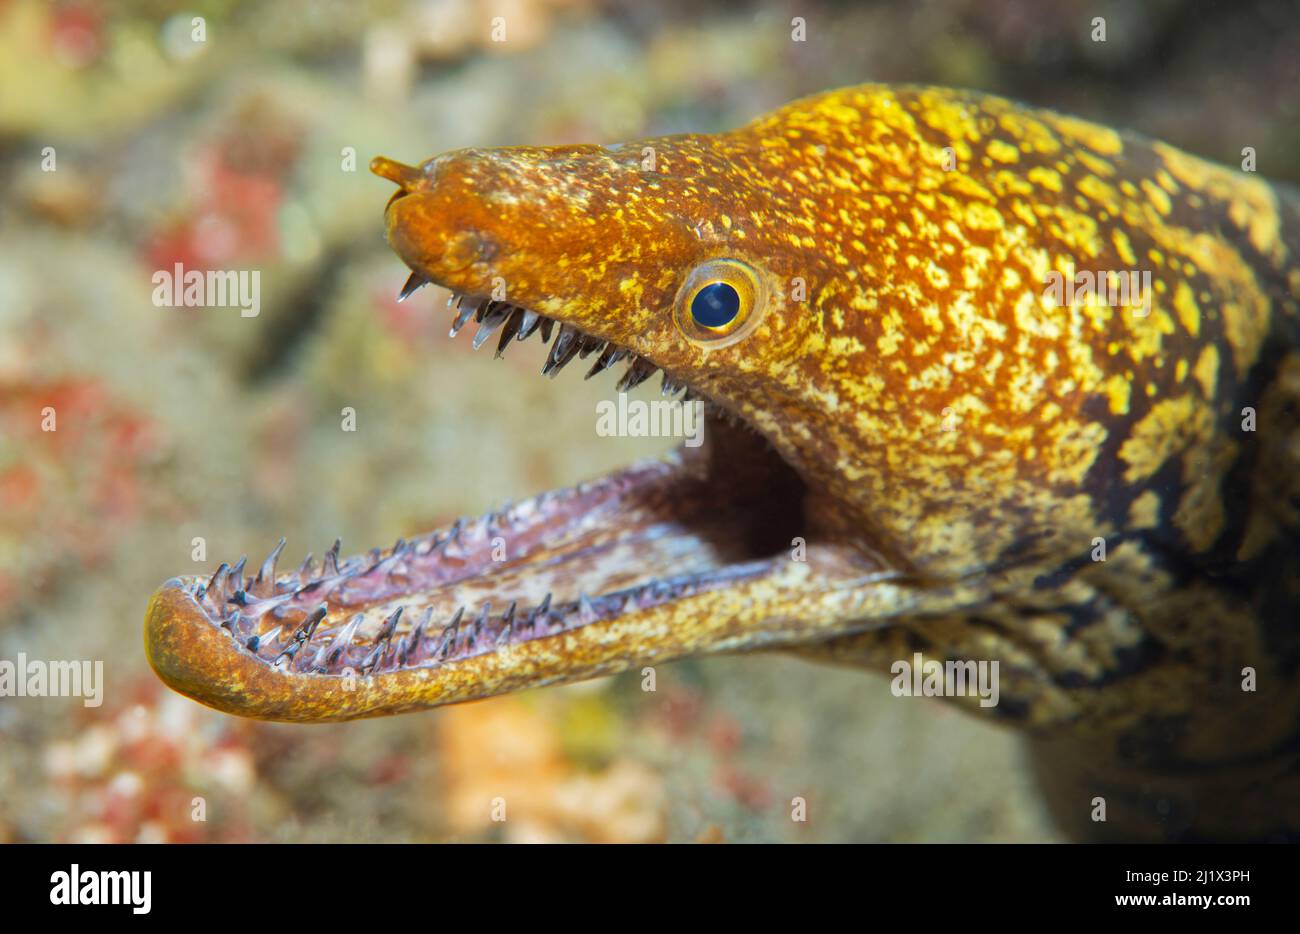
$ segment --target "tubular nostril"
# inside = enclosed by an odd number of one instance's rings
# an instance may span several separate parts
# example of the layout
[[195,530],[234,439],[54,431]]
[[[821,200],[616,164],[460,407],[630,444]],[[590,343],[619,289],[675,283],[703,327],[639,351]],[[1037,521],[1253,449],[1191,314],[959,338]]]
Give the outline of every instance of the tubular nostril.
[[370,169],[374,174],[393,182],[401,187],[402,193],[406,193],[418,187],[422,182],[426,181],[425,173],[419,168],[406,165],[382,156],[377,156],[370,162]]

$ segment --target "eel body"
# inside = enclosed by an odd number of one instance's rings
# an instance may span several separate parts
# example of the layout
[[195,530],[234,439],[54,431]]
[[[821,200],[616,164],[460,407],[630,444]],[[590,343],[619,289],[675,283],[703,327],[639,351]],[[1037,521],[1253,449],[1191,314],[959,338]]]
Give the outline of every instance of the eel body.
[[620,390],[663,370],[664,392],[701,400],[708,412],[705,444],[381,550],[278,572],[275,559],[168,581],[150,600],[144,637],[151,665],[172,688],[231,714],[313,722],[393,714],[709,653],[777,649],[888,672],[899,660],[999,661],[999,703],[986,709],[972,696],[955,700],[1025,731],[1052,808],[1069,831],[1099,839],[1272,839],[1300,834],[1300,263],[1300,200],[1294,191],[1142,138],[990,96],[936,89],[860,86],[801,100],[730,133],[656,138],[621,145],[459,150],[411,167],[376,158],[372,170],[400,186],[385,210],[389,242],[413,272],[406,293],[434,281],[458,297],[449,318],[502,348],[537,334],[551,342],[545,373],[581,359],[590,373],[625,365]]

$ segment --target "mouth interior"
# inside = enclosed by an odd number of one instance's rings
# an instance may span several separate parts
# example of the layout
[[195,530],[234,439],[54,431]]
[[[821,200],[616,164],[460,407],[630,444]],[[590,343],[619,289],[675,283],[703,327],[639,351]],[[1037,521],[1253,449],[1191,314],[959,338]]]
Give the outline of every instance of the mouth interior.
[[[243,651],[287,672],[323,675],[372,674],[449,664],[515,643],[554,636],[761,575],[788,557],[793,537],[804,535],[803,482],[764,439],[665,374],[664,396],[686,391],[685,400],[700,398],[707,414],[703,443],[566,490],[548,492],[505,509],[361,555],[341,559],[338,541],[317,564],[310,556],[295,572],[277,573],[283,540],[255,573],[245,573],[245,562],[222,567],[209,579],[189,579],[185,584],[211,624],[224,628]],[[501,327],[497,356],[512,342],[538,333],[549,339],[555,323],[522,307],[453,295],[453,335],[473,318],[477,321],[476,348]],[[658,367],[565,324],[559,327],[543,372],[552,376],[573,359],[599,354],[588,377],[625,358],[631,361],[618,390],[639,384]],[[402,293],[403,299],[425,282],[414,275]]]

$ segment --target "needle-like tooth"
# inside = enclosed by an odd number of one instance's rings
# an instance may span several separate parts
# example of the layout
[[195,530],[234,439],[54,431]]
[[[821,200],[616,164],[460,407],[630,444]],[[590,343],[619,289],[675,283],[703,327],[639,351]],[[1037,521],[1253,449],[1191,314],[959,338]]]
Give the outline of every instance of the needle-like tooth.
[[487,308],[486,312],[482,314],[480,319],[481,323],[473,339],[472,345],[475,350],[479,349],[491,334],[510,316],[511,306],[504,303],[492,302]]
[[686,384],[682,381],[672,378],[665,372],[663,375],[663,382],[661,388],[661,395],[666,396],[672,396],[678,394],[685,388]]
[[265,634],[259,635],[253,635],[249,637],[245,644],[249,650],[255,652],[263,645],[268,645],[277,639],[282,628],[281,626],[277,626]]
[[577,329],[565,324],[561,328],[542,371],[543,375],[554,376],[575,356],[579,349],[581,334]]
[[362,614],[356,614],[331,641],[328,646],[328,652],[322,657],[319,652],[314,664],[319,664],[325,667],[332,667],[338,662],[344,651],[350,647],[353,638],[363,619]]
[[469,633],[467,641],[468,647],[473,648],[476,644],[478,638],[485,628],[490,616],[490,602],[485,602],[479,614],[476,618]]
[[549,342],[554,324],[553,319],[543,317],[541,321],[540,328],[542,343],[545,344]]
[[317,626],[327,613],[327,606],[322,603],[293,633],[290,644],[276,656],[272,664],[278,664],[281,660],[287,658],[291,663],[304,645],[310,641]]
[[345,648],[351,645],[352,641],[364,618],[362,614],[355,614],[339,633],[334,641],[336,645],[341,648]]
[[418,658],[425,628],[432,619],[433,607],[427,607],[424,613],[405,641],[399,652],[399,665],[405,665],[408,657],[413,652]]
[[450,337],[456,337],[476,311],[481,304],[468,300],[462,300],[459,305],[457,313],[453,321],[450,331]]
[[224,561],[210,579],[207,589],[209,593],[216,595],[218,599],[224,599],[225,595],[225,586],[230,570],[230,566]]
[[274,589],[276,563],[286,543],[286,539],[282,536],[278,543],[263,562],[252,586],[253,593],[257,596],[270,596]]
[[658,367],[643,357],[636,357],[616,386],[616,391],[623,392],[630,390],[643,382],[653,374]]
[[580,619],[583,624],[589,624],[595,621],[597,617],[597,612],[589,597],[584,593],[580,593],[578,602],[578,606]]
[[362,674],[367,674],[373,670],[379,663],[388,646],[388,642],[380,642],[374,646],[371,650],[362,660],[359,665],[359,669]]
[[517,601],[512,601],[503,618],[503,625],[495,640],[495,645],[501,645],[509,641],[513,632],[514,620],[517,608]]
[[449,652],[454,645],[458,631],[459,624],[464,614],[464,606],[460,606],[449,624],[444,627],[436,654],[441,658],[446,658]]
[[412,294],[430,282],[418,273],[412,272],[400,292],[397,299],[399,303],[404,301]]
[[629,352],[625,349],[618,348],[610,343],[601,353],[583,379],[589,379],[626,357]]
[[494,356],[498,358],[502,357],[507,346],[520,330],[525,313],[523,309],[516,307],[509,315],[502,330],[497,349]]
[[308,553],[295,574],[300,587],[310,582],[314,577],[313,557],[312,553]]
[[339,572],[339,557],[341,546],[341,539],[336,538],[332,546],[326,553],[323,560],[322,577],[328,578],[336,576]]
[[246,562],[246,556],[242,556],[235,565],[231,567],[227,583],[227,591],[230,593],[241,591],[246,589],[243,579],[243,572]]
[[292,642],[279,653],[274,658],[271,663],[274,667],[283,669],[293,662],[299,652],[303,647],[304,643],[300,642]]
[[303,641],[310,641],[313,636],[318,625],[325,617],[327,613],[327,604],[321,603],[304,622],[298,631],[303,637]]
[[381,642],[391,639],[395,632],[399,621],[403,613],[404,607],[398,607],[386,620],[384,626],[380,632],[376,640]]
[[606,343],[603,339],[587,335],[582,337],[580,342],[579,359],[585,359],[592,353],[596,351],[601,350],[605,347]]
[[538,328],[542,321],[541,316],[530,310],[524,309],[522,319],[517,336],[517,340],[522,341],[527,339]]

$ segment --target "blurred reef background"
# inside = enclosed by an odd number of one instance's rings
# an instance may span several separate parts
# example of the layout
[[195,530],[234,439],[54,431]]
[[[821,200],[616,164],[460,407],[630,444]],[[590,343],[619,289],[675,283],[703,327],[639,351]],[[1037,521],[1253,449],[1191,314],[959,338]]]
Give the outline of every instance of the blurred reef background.
[[[256,562],[285,534],[289,564],[341,537],[349,554],[663,451],[672,442],[597,438],[593,411],[614,380],[540,379],[543,348],[525,343],[499,362],[448,339],[445,293],[394,301],[407,272],[382,241],[381,213],[393,187],[365,171],[373,154],[414,162],[459,146],[596,142],[731,127],[803,94],[864,81],[925,82],[991,91],[1141,132],[1234,166],[1252,145],[1262,175],[1300,181],[1300,10],[1292,1],[966,0],[741,3],[691,0],[322,0],[316,2],[0,0],[0,658],[104,659],[104,704],[87,709],[78,698],[0,698],[0,841],[1055,841],[1012,735],[928,700],[894,700],[885,678],[763,654],[662,666],[656,694],[642,693],[638,674],[403,717],[316,728],[247,722],[212,712],[166,690],[147,667],[139,638],[145,599],[162,580],[247,555]],[[179,261],[189,268],[261,269],[261,312],[154,307],[150,275]],[[358,431],[339,431],[341,407],[356,408]],[[492,822],[490,799],[507,797],[509,820]],[[491,41],[491,17],[506,17],[507,42]],[[808,800],[808,821],[790,820],[792,797]],[[58,431],[40,430],[44,407],[56,408]],[[206,822],[190,819],[195,796],[207,800]],[[806,42],[791,41],[793,18],[806,20]],[[1106,18],[1107,42],[1091,40],[1096,16]],[[207,541],[206,560],[191,560],[193,538]]]

